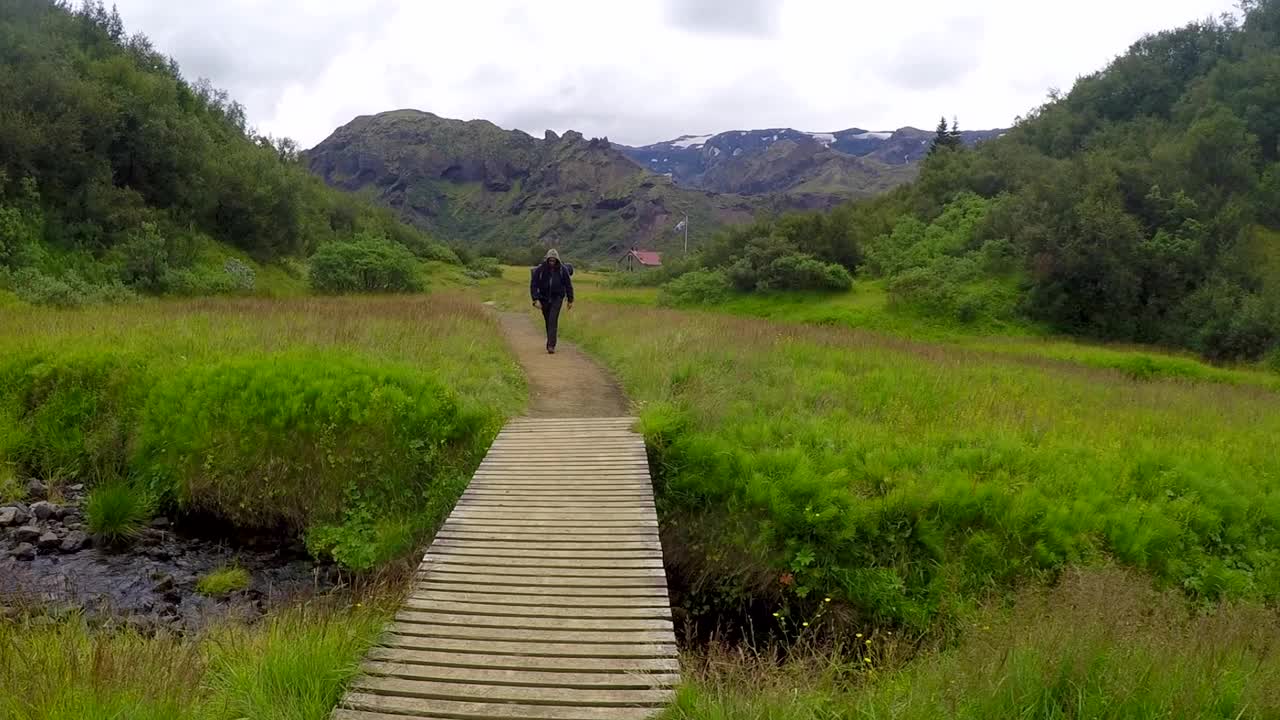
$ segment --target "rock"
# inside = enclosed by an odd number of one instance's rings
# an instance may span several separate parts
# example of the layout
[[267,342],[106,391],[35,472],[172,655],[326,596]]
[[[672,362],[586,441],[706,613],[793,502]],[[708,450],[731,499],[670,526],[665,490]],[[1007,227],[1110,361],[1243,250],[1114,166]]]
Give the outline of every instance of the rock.
[[30,507],[32,514],[41,522],[58,517],[60,508],[56,505],[47,501],[42,500],[33,503]]
[[20,543],[33,543],[39,539],[43,532],[38,527],[27,525],[17,528],[13,533],[14,540]]
[[548,142],[556,142],[560,140],[560,137],[553,130],[547,129],[544,134],[544,140]]
[[31,479],[27,485],[27,495],[33,500],[45,500],[48,496],[48,489],[43,483],[36,479]]
[[143,554],[154,559],[163,561],[168,560],[172,557],[172,553],[169,548],[162,546],[156,546],[142,549]]
[[166,574],[162,576],[152,588],[153,592],[160,593],[164,593],[175,588],[176,584],[174,577]]
[[50,531],[41,534],[37,540],[37,547],[41,550],[52,550],[57,548],[61,545],[63,538]]
[[18,503],[0,508],[0,527],[22,525],[26,523],[30,520],[30,513],[28,507],[20,503]]
[[87,534],[79,530],[73,530],[63,539],[59,547],[60,551],[64,553],[73,553],[81,550],[87,547],[91,544],[91,540]]
[[158,529],[166,529],[170,527],[170,522],[167,517],[160,516],[152,519],[149,525],[151,528]]
[[82,493],[85,489],[85,484],[75,484],[68,488],[69,492],[76,493]]
[[166,534],[162,531],[151,528],[147,528],[142,531],[139,536],[140,542],[145,545],[157,545],[165,540]]
[[65,523],[65,527],[70,531],[79,531],[84,529],[84,524],[76,521],[72,521]]
[[18,545],[12,552],[14,558],[26,561],[34,560],[36,556],[36,548],[29,543],[23,542]]

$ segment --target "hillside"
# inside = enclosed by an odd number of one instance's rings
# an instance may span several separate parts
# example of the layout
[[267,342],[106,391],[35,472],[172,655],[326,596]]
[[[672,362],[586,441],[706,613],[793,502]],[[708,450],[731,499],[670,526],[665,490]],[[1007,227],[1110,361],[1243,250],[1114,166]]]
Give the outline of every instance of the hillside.
[[248,128],[243,107],[206,82],[185,81],[176,63],[155,51],[144,35],[127,35],[120,15],[92,2],[76,13],[45,0],[0,0],[0,221],[0,286],[34,302],[67,304],[147,293],[200,294],[261,291],[266,274],[287,286],[303,283],[296,262],[326,243],[363,234],[390,238],[424,257],[448,257],[448,251],[369,201],[328,189],[300,165],[292,142],[261,136]]
[[1271,367],[1280,368],[1280,119],[1280,86],[1271,81],[1280,65],[1280,1],[1248,2],[1245,20],[1210,20],[1143,38],[1104,69],[1081,78],[1069,94],[1051,98],[1002,136],[972,147],[945,148],[922,161],[919,179],[884,196],[843,206],[829,213],[768,220],[721,235],[702,257],[708,272],[682,282],[684,296],[714,296],[716,287],[748,291],[831,287],[818,272],[795,273],[808,256],[884,282],[895,310],[964,324],[1033,322],[1056,332],[1100,339],[1187,348],[1222,363],[1267,359]]
[[692,218],[693,243],[722,224],[749,220],[766,202],[736,196],[705,193],[679,188],[668,179],[640,169],[606,139],[587,139],[575,131],[535,138],[523,132],[505,130],[489,122],[452,120],[413,109],[356,118],[304,155],[311,170],[332,186],[353,191],[370,190],[378,201],[395,209],[401,217],[448,240],[472,247],[500,249],[543,247],[552,243],[583,256],[602,257],[634,245],[673,250],[682,239],[672,230],[685,212]]
[[[807,133],[784,127],[760,130],[724,132],[708,136],[683,136],[674,140],[641,147],[622,147],[623,152],[638,164],[660,174],[669,174],[678,185],[717,192],[762,193],[781,192],[849,197],[872,196],[915,178],[915,165],[927,155],[935,134],[907,127],[893,132],[872,132],[856,128],[830,133]],[[961,132],[962,141],[969,146],[998,136],[1005,131]]]

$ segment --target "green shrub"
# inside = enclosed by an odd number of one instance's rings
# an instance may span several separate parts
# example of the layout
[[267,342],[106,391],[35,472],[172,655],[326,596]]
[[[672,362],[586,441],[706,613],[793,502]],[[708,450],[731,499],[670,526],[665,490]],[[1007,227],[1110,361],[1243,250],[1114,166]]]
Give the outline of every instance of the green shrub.
[[723,271],[715,270],[698,270],[682,275],[663,286],[659,298],[659,304],[673,306],[708,305],[721,303],[729,297],[733,290],[731,282]]
[[461,412],[455,394],[431,376],[393,366],[328,354],[251,357],[184,369],[158,383],[149,398],[139,431],[138,462],[158,496],[177,503],[184,510],[209,513],[243,527],[269,528],[281,525],[301,531],[314,523],[335,520],[351,497],[392,506],[418,503],[456,455],[456,446],[476,432],[476,419]]
[[310,263],[310,281],[314,291],[326,294],[336,294],[370,292],[414,292],[423,289],[418,276],[417,261],[408,249],[382,238],[363,235],[350,242],[331,242],[321,247],[312,257]]
[[466,272],[468,276],[477,279],[484,279],[494,277],[500,277],[502,272],[498,259],[493,257],[477,257],[468,262]]
[[197,580],[196,589],[201,594],[212,597],[222,597],[249,587],[251,577],[247,570],[236,566],[228,566],[209,572]]
[[134,539],[141,531],[151,516],[153,505],[145,489],[134,483],[120,480],[113,480],[101,484],[92,489],[86,501],[85,510],[88,530],[106,544],[120,544]]
[[1276,373],[1280,373],[1280,347],[1278,347],[1270,353],[1269,353],[1262,363],[1264,368]]
[[21,355],[0,364],[0,407],[9,407],[14,417],[9,432],[0,434],[0,455],[15,463],[23,472],[40,477],[72,476],[90,481],[123,476],[129,463],[128,450],[130,434],[137,413],[145,398],[149,378],[142,361],[134,356],[108,353],[86,353],[65,355]]
[[52,276],[30,267],[24,267],[17,270],[0,274],[0,285],[6,286],[24,301],[34,305],[48,305],[58,307],[76,307],[93,304],[130,302],[137,299],[136,293],[117,281],[94,284],[87,281],[74,271],[69,271],[59,277]]

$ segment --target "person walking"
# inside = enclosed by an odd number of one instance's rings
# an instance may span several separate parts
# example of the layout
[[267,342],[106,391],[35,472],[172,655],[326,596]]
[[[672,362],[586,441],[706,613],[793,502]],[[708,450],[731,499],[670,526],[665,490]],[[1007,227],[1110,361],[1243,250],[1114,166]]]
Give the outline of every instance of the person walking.
[[572,308],[574,301],[574,292],[571,279],[571,272],[561,263],[557,249],[549,249],[542,263],[532,271],[530,291],[534,307],[540,307],[545,321],[547,340],[546,350],[550,354],[554,354],[557,342],[558,321],[563,301],[567,300],[568,308]]

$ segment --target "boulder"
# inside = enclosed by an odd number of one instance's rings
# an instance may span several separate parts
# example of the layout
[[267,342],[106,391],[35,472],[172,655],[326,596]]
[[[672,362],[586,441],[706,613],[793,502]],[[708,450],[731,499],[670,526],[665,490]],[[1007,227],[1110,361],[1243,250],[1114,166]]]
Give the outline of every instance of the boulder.
[[87,547],[91,544],[91,540],[87,534],[78,530],[73,530],[64,538],[59,546],[59,550],[64,553],[71,553],[79,551]]
[[56,549],[61,545],[63,538],[51,531],[47,531],[39,536],[36,543],[39,550],[51,550]]
[[154,518],[150,521],[149,526],[156,529],[167,529],[170,525],[170,521],[164,516]]
[[38,527],[27,525],[17,528],[13,533],[14,539],[19,543],[35,543],[43,533]]
[[6,527],[20,525],[26,522],[29,518],[28,514],[19,508],[14,506],[0,507],[0,527]]
[[30,499],[35,500],[45,500],[48,496],[48,492],[47,488],[43,483],[36,479],[31,479],[27,485],[27,493]]
[[29,543],[24,542],[19,544],[12,552],[13,557],[19,560],[30,561],[36,557],[36,548]]
[[30,509],[35,518],[41,522],[49,520],[51,518],[58,518],[61,514],[61,509],[56,505],[47,501],[41,500],[31,504]]

